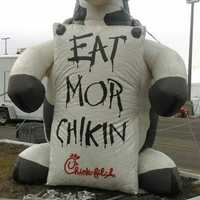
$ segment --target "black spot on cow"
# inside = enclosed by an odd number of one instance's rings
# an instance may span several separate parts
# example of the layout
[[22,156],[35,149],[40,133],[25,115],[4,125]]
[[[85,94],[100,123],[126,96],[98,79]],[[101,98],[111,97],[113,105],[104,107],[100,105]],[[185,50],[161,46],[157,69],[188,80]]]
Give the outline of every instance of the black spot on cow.
[[133,28],[131,32],[133,37],[136,38],[140,38],[142,34],[142,29],[140,27],[136,27],[134,28]]
[[108,25],[128,25],[128,26],[132,24],[132,21],[131,17],[128,12],[124,9],[121,10],[107,14],[105,15],[104,20],[105,24]]
[[8,95],[14,104],[20,109],[25,112],[30,113],[36,111],[42,104],[44,100],[45,96],[45,89],[42,83],[36,78],[32,76],[24,74],[15,74],[17,75],[12,75],[9,80],[8,91]]
[[130,13],[128,2],[128,0],[123,0],[123,5],[125,10],[129,13]]
[[82,7],[79,5],[77,5],[75,9],[74,15],[73,18],[74,21],[85,21],[87,14],[87,9]]
[[[147,172],[139,175],[139,182],[140,188],[145,190],[151,193],[158,194],[162,196],[164,195],[167,196],[175,196],[180,193],[182,192],[182,186],[180,176],[177,169],[175,168],[165,168],[163,169],[158,169]],[[152,183],[153,180],[153,185]]]
[[50,141],[51,129],[52,124],[53,120],[54,112],[54,105],[51,105],[46,98],[45,98],[43,106],[43,116],[45,128],[45,133],[48,140],[49,141]]
[[56,33],[58,35],[63,35],[65,33],[66,29],[66,27],[64,25],[60,24],[57,26]]
[[166,78],[160,79],[154,83],[154,85],[150,88],[149,92],[149,96],[152,107],[157,114],[161,116],[168,117],[172,116],[177,113],[179,109],[183,106],[187,99],[187,84],[185,79],[180,77],[168,77]]
[[13,179],[17,182],[23,184],[36,185],[40,185],[46,183],[47,179],[48,172],[48,168],[41,165],[35,162],[18,157],[15,164],[13,171]]
[[147,132],[147,136],[144,144],[141,150],[141,152],[147,148],[152,148],[154,144],[156,138],[156,134],[158,123],[159,118],[155,111],[151,108],[150,111],[149,116],[150,120],[150,124],[149,128]]

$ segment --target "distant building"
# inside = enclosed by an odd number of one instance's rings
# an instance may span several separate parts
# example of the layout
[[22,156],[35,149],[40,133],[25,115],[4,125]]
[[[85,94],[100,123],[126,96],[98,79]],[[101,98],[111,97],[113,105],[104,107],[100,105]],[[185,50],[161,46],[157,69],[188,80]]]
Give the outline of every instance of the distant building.
[[42,120],[42,107],[38,110],[37,111],[30,114],[26,113],[23,112],[14,105],[11,101],[7,94],[7,90],[8,86],[9,78],[10,71],[13,65],[17,59],[21,55],[0,55],[0,124],[2,124],[6,123],[9,119],[13,120],[17,119],[36,120]]
[[194,113],[196,116],[200,116],[200,83],[193,83],[192,86],[192,91],[191,91],[193,106]]
[[191,94],[192,98],[194,98],[199,97],[200,99],[200,83],[193,83],[192,85],[192,89]]

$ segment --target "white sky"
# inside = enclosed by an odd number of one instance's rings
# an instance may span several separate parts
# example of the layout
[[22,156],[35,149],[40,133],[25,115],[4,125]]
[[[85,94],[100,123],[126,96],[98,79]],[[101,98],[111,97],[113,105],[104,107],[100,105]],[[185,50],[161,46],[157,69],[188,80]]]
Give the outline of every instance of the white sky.
[[[16,51],[16,48],[27,47],[47,40],[52,39],[52,24],[55,22],[62,22],[66,19],[72,16],[75,2],[75,0],[16,0],[0,0],[0,37],[9,36],[12,38],[8,43],[8,52],[13,55]],[[190,5],[186,4],[186,0],[130,0],[130,8],[132,16],[140,20],[144,26],[164,44],[176,50],[183,58],[187,67],[188,59],[189,37],[190,13]],[[194,37],[193,76],[193,82],[200,82],[200,2],[195,4],[195,24]],[[4,45],[2,41],[0,41],[0,54],[3,54]]]

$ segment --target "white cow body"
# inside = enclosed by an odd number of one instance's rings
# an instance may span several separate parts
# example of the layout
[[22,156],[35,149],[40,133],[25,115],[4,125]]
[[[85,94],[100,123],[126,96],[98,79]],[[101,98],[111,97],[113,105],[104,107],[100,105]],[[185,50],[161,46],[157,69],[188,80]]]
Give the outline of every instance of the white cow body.
[[[183,61],[177,53],[163,45],[145,39],[146,29],[141,26],[132,26],[127,14],[121,7],[127,8],[126,1],[94,1],[77,1],[74,18],[72,24],[54,24],[54,40],[29,49],[23,54],[12,69],[11,78],[22,74],[41,81],[44,76],[48,76],[48,84],[46,94],[46,100],[53,108],[52,117],[50,121],[51,137],[49,147],[45,146],[43,153],[40,147],[41,154],[40,161],[43,156],[46,170],[49,170],[47,182],[51,185],[77,185],[119,190],[129,193],[138,193],[138,174],[141,188],[157,193],[176,193],[179,189],[171,191],[171,185],[177,185],[176,179],[170,180],[176,167],[173,161],[165,155],[150,149],[152,142],[151,135],[156,127],[153,117],[155,114],[172,115],[174,105],[178,108],[183,102],[169,103],[172,95],[179,95],[164,84],[176,81],[177,85],[185,81],[186,74]],[[165,176],[167,168],[171,171],[164,182],[164,186],[152,186],[149,182],[149,174],[157,180],[161,180],[159,176]],[[108,178],[108,182],[103,179],[95,179],[92,175],[96,176],[92,170],[97,166],[101,172],[97,175]],[[20,159],[27,159],[30,155],[30,149],[27,154],[23,152]],[[73,171],[74,167],[80,164],[82,168],[77,168],[78,172]],[[168,110],[164,109],[167,102],[170,104]],[[50,154],[49,169],[46,164]],[[162,99],[166,94],[166,104]],[[38,160],[28,159],[37,163]],[[119,25],[115,24],[119,20]],[[153,161],[149,165],[149,160]]]

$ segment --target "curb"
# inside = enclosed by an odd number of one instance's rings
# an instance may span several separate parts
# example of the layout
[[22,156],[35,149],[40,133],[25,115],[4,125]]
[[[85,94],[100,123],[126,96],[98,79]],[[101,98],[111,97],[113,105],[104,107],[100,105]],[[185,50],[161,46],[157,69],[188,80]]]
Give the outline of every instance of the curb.
[[29,143],[12,140],[6,139],[2,139],[1,138],[0,143],[14,144],[18,145],[31,146],[33,145],[33,143]]
[[0,200],[20,200],[18,199],[10,199],[4,198],[0,198]]
[[200,181],[200,174],[196,173],[193,172],[187,169],[178,169],[181,171],[179,171],[181,176],[188,178],[192,178],[197,179]]

